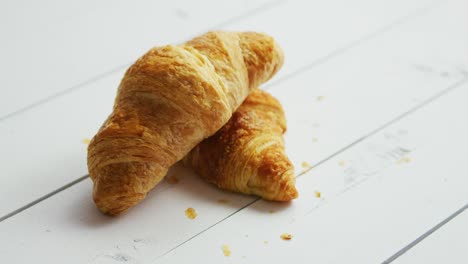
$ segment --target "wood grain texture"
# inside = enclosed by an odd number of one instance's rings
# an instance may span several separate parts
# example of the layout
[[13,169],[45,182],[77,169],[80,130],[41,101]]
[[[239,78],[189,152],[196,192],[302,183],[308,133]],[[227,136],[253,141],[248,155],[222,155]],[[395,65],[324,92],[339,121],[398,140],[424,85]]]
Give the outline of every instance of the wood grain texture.
[[[16,176],[0,178],[0,213],[5,215],[87,174],[85,138],[90,139],[96,132],[111,110],[115,91],[124,73],[124,66],[121,70],[109,73],[34,108],[0,122],[0,155],[4,160],[0,169],[7,174]],[[320,68],[301,68],[329,54],[366,34],[426,5],[430,1],[393,1],[382,6],[382,2],[362,0],[356,1],[351,5],[344,5],[342,0],[333,0],[325,4],[304,1],[299,3],[289,2],[270,8],[262,8],[248,15],[242,15],[250,5],[215,5],[238,18],[229,23],[223,24],[222,28],[253,30],[273,33],[287,53],[286,66],[277,75],[281,76],[297,71],[304,74],[284,83],[275,84],[272,91],[276,97],[281,96],[293,97],[299,102],[288,107],[288,113],[309,113],[300,107],[303,102],[310,103],[308,97],[288,92],[283,95],[274,91],[302,88],[296,93],[307,93],[311,98],[335,91],[340,95],[339,87],[347,87],[346,83],[356,83],[351,75],[359,72],[345,74],[346,78],[327,78],[334,74],[341,75],[346,69],[329,67],[316,73],[312,73]],[[64,47],[69,47],[70,43],[55,42],[53,56],[37,58],[34,62],[48,62],[40,67],[29,65],[34,69],[43,69],[47,74],[40,74],[41,78],[53,72],[56,79],[47,83],[48,77],[41,81],[33,75],[28,75],[26,87],[36,87],[28,93],[21,92],[21,99],[35,101],[41,95],[48,95],[79,83],[79,73],[67,69],[67,63],[89,66],[83,67],[70,66],[75,70],[97,72],[106,65],[117,65],[134,59],[152,45],[178,41],[205,29],[221,17],[228,19],[222,11],[207,14],[201,6],[185,3],[185,7],[195,11],[189,16],[198,18],[182,24],[172,18],[152,14],[153,22],[136,27],[139,21],[149,19],[147,10],[152,10],[151,4],[145,3],[137,7],[132,5],[142,17],[122,25],[121,14],[131,10],[125,3],[110,6],[114,9],[108,22],[116,27],[110,27],[105,39],[93,44],[89,39],[102,35],[103,27],[98,11],[89,16],[83,14],[65,23],[54,23],[58,27],[44,26],[65,40],[71,40],[85,51],[65,56],[56,51]],[[370,120],[363,117],[358,127],[344,122],[339,125],[325,121],[328,109],[312,104],[314,116],[307,122],[289,122],[289,133],[296,132],[287,142],[292,146],[299,143],[306,149],[311,149],[309,162],[331,153],[377,122],[380,111]],[[453,20],[454,25],[448,25],[446,38],[429,37],[429,42],[401,41],[392,54],[401,63],[399,74],[406,71],[404,61],[409,60],[431,65],[438,70],[452,72],[451,67],[440,68],[436,58],[427,55],[446,54],[436,47],[444,47],[458,33],[457,22]],[[401,79],[412,78],[412,83],[403,98],[397,91],[391,98],[411,101],[410,97],[419,98],[431,93],[432,89],[418,89],[421,80],[406,76]],[[450,80],[439,76],[435,73],[431,75],[429,87],[445,86]],[[385,77],[376,68],[369,72],[370,80],[356,86],[375,85],[377,79]],[[288,154],[296,168],[300,168],[305,157],[291,150]],[[277,17],[288,17],[291,24],[303,30],[291,30]],[[3,94],[2,98],[13,105],[22,104],[23,100],[16,100]],[[357,112],[341,117],[345,120],[354,120],[363,113]],[[458,50],[463,48],[463,41],[457,41],[461,47],[451,49],[449,53],[459,56]],[[93,24],[92,30],[80,32],[81,25]],[[313,131],[314,143],[299,138],[308,138],[308,131]],[[381,103],[376,100],[370,100],[365,103],[375,108]],[[426,38],[423,31],[416,29],[416,38]],[[23,186],[24,191],[16,192],[10,185]],[[38,30],[32,30],[47,39],[52,37]],[[314,34],[306,37],[302,32],[307,32],[306,24]],[[399,35],[399,39],[410,38],[412,33]],[[171,22],[171,27],[153,27]],[[336,132],[349,126],[348,133]],[[338,112],[331,119],[342,120]],[[404,42],[412,46],[407,49],[401,47]],[[54,63],[61,65],[60,69],[50,67]],[[50,53],[36,52],[37,57]],[[347,96],[353,96],[352,90],[348,89]],[[403,85],[394,82],[389,87]],[[2,75],[1,77],[12,77],[20,75]],[[384,65],[394,64],[389,59]],[[348,67],[359,68],[358,63]],[[10,153],[12,148],[18,151],[14,154]],[[375,65],[380,65],[379,60],[374,60]],[[328,31],[329,25],[333,25],[333,30]],[[25,162],[29,166],[17,166]],[[330,136],[337,140],[326,140]],[[73,32],[73,38],[66,37]],[[324,105],[329,105],[325,97]],[[393,40],[387,39],[390,46]],[[210,10],[216,10],[212,4]],[[30,131],[36,131],[32,137]],[[48,175],[43,178],[36,175]],[[255,16],[253,21],[249,15]],[[157,37],[152,36],[157,31]],[[402,107],[402,103],[395,108]],[[306,49],[306,53],[300,51]]]
[[[281,1],[258,0],[237,2],[209,0],[203,0],[197,3],[183,0],[176,0],[162,4],[151,0],[140,0],[136,3],[124,1],[105,0],[98,2],[87,0],[76,3],[63,3],[52,0],[46,0],[39,4],[31,1],[11,2],[0,2],[0,29],[3,33],[4,41],[0,55],[3,59],[0,63],[0,70],[11,73],[0,75],[0,81],[3,85],[0,101],[0,118],[49,97],[58,95],[69,90],[75,90],[115,72],[120,69],[124,70],[137,58],[147,51],[149,47],[163,45],[170,43],[180,43],[209,30],[217,30],[226,25],[257,11],[262,11],[281,3]],[[26,74],[29,78],[23,78],[21,74]]]
[[466,246],[468,243],[468,211],[465,211],[443,226],[413,248],[397,258],[394,263],[398,264],[411,263],[424,263],[433,264],[445,262],[450,263],[464,263],[468,261],[468,254],[466,250]]
[[[298,263],[309,263],[313,261],[319,263],[381,263],[395,252],[402,248],[465,204],[468,199],[466,191],[468,167],[461,165],[468,152],[468,142],[465,138],[468,128],[465,116],[461,122],[445,117],[455,115],[465,108],[465,99],[468,94],[468,80],[463,85],[392,124],[301,176],[297,180],[298,189],[301,195],[291,208],[260,200],[226,220],[178,247],[154,262],[164,264],[203,260],[215,263],[241,263],[245,261],[255,263],[292,261]],[[458,245],[441,257],[454,253],[448,260],[465,259]],[[232,253],[228,260],[218,248],[223,244],[229,245]],[[292,239],[286,242],[280,238],[283,233],[292,234]],[[321,192],[320,199],[315,194],[316,190]],[[427,255],[436,257],[437,251]],[[416,260],[426,259],[421,254]]]
[[[466,113],[466,86],[460,87],[421,109],[371,137],[369,133],[465,78],[467,69],[466,1],[449,1],[417,17],[412,17],[368,38],[362,36],[426,5],[430,1],[334,1],[324,2],[292,2],[235,22],[230,29],[261,30],[277,36],[287,56],[284,72],[288,77],[268,88],[269,92],[279,99],[285,108],[289,131],[285,134],[288,156],[299,171],[303,162],[318,166],[297,180],[301,197],[288,206],[265,202],[252,203],[256,198],[222,191],[200,180],[191,171],[178,167],[168,173],[170,177],[178,179],[177,183],[162,182],[143,201],[122,218],[112,219],[98,213],[89,196],[93,182],[85,180],[0,223],[0,249],[4,261],[15,263],[36,263],[38,259],[52,263],[171,263],[183,259],[193,262],[198,256],[221,263],[269,262],[295,259],[328,263],[359,262],[382,262],[466,203],[466,128],[462,113]],[[117,72],[0,123],[0,152],[2,173],[13,177],[0,177],[0,211],[7,213],[86,174],[86,145],[81,141],[93,135],[113,105],[104,98],[113,98],[123,72]],[[93,58],[97,66],[84,69],[94,73],[101,64],[95,61],[97,50],[106,50],[102,55],[112,65],[121,59],[115,53],[123,50],[130,61],[155,41],[149,37],[142,39],[138,30],[131,31],[135,38],[128,38],[129,31],[120,27],[108,32],[109,42],[95,42],[77,33],[74,42],[90,53],[75,52],[71,57]],[[73,71],[48,67],[57,59],[47,57],[29,66],[38,71],[27,82],[38,89],[17,96],[26,99],[44,94],[41,89],[57,89],[76,75]],[[154,28],[155,22],[145,24],[143,32],[161,32],[161,40],[182,39],[200,26],[194,19],[170,32]],[[57,79],[34,83],[43,72],[57,74]],[[183,213],[188,208],[195,208],[198,217],[191,221]],[[463,260],[463,252],[454,247],[446,253]],[[212,15],[194,11],[201,21],[210,22]],[[90,19],[74,22],[94,25],[98,16],[82,16]],[[418,261],[432,255],[422,250],[414,259]],[[231,253],[229,257],[223,256],[222,245],[227,245]],[[286,242],[279,237],[284,233],[292,234],[292,239]],[[93,37],[107,31],[95,29]],[[27,52],[47,46],[39,44]],[[450,234],[442,243],[456,238]],[[57,57],[68,58],[59,51]],[[129,52],[128,46],[139,47]],[[170,29],[164,19],[163,27]],[[123,8],[117,4],[111,8]],[[8,107],[17,103],[14,99]]]

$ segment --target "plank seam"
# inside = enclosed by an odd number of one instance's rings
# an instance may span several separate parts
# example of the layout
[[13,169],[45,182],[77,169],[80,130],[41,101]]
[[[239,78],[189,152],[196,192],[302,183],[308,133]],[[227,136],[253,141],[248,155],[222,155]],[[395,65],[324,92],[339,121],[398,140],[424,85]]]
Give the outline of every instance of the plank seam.
[[394,261],[401,256],[425,239],[445,225],[453,219],[459,215],[467,209],[468,209],[468,204],[466,204],[466,205],[456,211],[443,220],[433,227],[431,228],[413,241],[391,256],[383,262],[381,263],[385,264],[388,264]]
[[[315,164],[309,168],[303,171],[296,176],[297,179],[308,172],[313,168],[315,168],[343,152],[351,148],[357,144],[363,141],[379,132],[398,121],[410,115],[423,107],[428,105],[444,95],[463,85],[468,79],[466,77],[431,97],[414,107],[393,119],[381,126],[375,129],[363,136],[335,152],[329,156]],[[196,234],[172,248],[168,251],[159,256],[156,260],[172,251],[198,236],[209,230],[212,227],[224,221],[252,205],[261,200],[260,198],[256,198],[233,213],[212,225],[211,227],[207,228]]]
[[81,177],[57,189],[21,207],[1,217],[0,218],[0,222],[1,222],[37,204],[65,190],[82,181],[89,177],[89,175],[85,175]]
[[199,235],[200,235],[210,229],[234,215],[253,204],[261,199],[258,197],[256,198],[235,211],[218,221],[202,230],[188,239],[180,243],[166,252],[157,257],[154,261],[156,261],[161,258],[180,247],[181,246],[187,243]]
[[263,90],[268,90],[272,87],[276,85],[303,73],[309,71],[309,70],[327,62],[327,61],[336,57],[354,48],[367,41],[374,39],[375,37],[390,31],[396,27],[424,15],[431,10],[440,5],[446,3],[441,1],[435,1],[422,8],[413,11],[399,18],[388,24],[381,27],[376,30],[357,39],[343,46],[338,48],[331,52],[323,56],[318,58],[312,62],[281,78],[264,86]]
[[[308,71],[330,59],[353,48],[366,41],[374,38],[380,34],[385,33],[395,26],[400,25],[410,20],[411,17],[418,17],[424,14],[436,6],[434,3],[442,3],[444,2],[434,2],[432,4],[418,10],[410,13],[402,18],[398,19],[376,31],[362,38],[332,52],[333,56],[325,56],[315,62],[299,69],[289,75],[266,87],[265,90],[287,79]],[[55,194],[64,190],[83,180],[90,176],[86,175],[56,190],[5,215],[0,218],[0,222],[1,222],[17,214],[54,195]],[[399,117],[386,124],[382,127],[380,127],[368,134],[356,140],[319,162],[313,168],[323,163],[344,151],[359,143],[369,136],[379,131],[397,120],[402,118],[408,112],[405,112]],[[261,11],[260,6],[256,11],[251,9],[250,16]],[[267,2],[272,6],[279,3],[278,1],[274,2]],[[308,172],[310,169],[302,172],[296,177],[298,177]],[[247,16],[239,16],[241,20]],[[450,89],[450,87],[444,90],[445,91]],[[231,19],[231,23],[235,21]],[[0,122],[3,120],[0,117]],[[57,98],[57,96],[51,99]],[[25,109],[26,111],[30,109]],[[60,95],[66,94],[64,93]]]
[[[22,107],[19,109],[6,114],[0,117],[0,123],[10,118],[18,115],[28,111],[46,103],[55,99],[61,97],[74,91],[76,91],[87,86],[87,85],[102,79],[131,65],[131,63],[126,63],[105,72],[92,77],[87,80],[55,93]],[[270,9],[276,6],[281,3],[284,3],[288,0],[273,0],[260,5],[248,11],[243,14],[233,17],[214,26],[208,28],[206,31],[223,27],[227,26],[230,24],[237,22],[254,15]]]

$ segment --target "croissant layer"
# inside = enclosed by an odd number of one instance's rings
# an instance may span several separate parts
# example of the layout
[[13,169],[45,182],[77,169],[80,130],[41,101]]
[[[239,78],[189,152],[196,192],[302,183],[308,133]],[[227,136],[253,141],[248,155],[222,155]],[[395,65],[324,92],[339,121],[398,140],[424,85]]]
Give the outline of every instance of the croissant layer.
[[184,163],[192,167],[201,177],[223,189],[248,194],[253,194],[268,200],[283,201],[289,201],[299,196],[295,186],[294,167],[285,153],[283,135],[286,130],[286,122],[283,110],[279,102],[272,96],[262,90],[255,90],[247,98],[223,128],[219,130],[216,134],[197,145],[184,159]]
[[142,200],[151,189],[163,178],[169,167],[182,158],[195,146],[204,139],[212,135],[226,123],[245,98],[257,85],[270,79],[282,65],[283,59],[282,51],[272,38],[264,34],[249,32],[245,33],[229,32],[210,32],[175,47],[171,45],[153,48],[140,58],[128,69],[120,83],[114,105],[113,111],[92,140],[88,148],[88,167],[91,178],[94,182],[93,197],[98,208],[105,213],[112,215],[119,214]]

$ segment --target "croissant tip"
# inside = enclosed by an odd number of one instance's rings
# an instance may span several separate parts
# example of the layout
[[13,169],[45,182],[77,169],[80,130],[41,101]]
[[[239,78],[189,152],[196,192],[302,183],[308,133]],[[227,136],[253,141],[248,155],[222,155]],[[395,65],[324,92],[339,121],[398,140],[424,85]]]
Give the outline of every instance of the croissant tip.
[[294,199],[298,198],[299,194],[294,184],[295,183],[288,183],[286,186],[285,190],[281,193],[280,194],[278,198],[277,196],[278,201],[290,201]]
[[97,206],[98,210],[102,213],[107,216],[113,217],[117,217],[123,214],[126,210],[127,209],[108,209]]
[[[121,215],[127,211],[127,210],[135,205],[141,200],[144,198],[126,198],[125,197],[126,201],[122,201],[122,197],[120,197],[116,199],[111,199],[103,201],[94,199],[97,208],[104,214],[110,216],[117,216]],[[119,200],[118,202],[116,201]]]
[[146,195],[138,193],[134,193],[128,194],[130,193],[122,194],[117,192],[113,194],[114,193],[106,193],[96,187],[93,191],[93,199],[96,206],[102,213],[111,216],[117,216],[122,214],[142,200]]
[[294,186],[289,190],[287,191],[288,195],[292,201],[293,198],[294,199],[298,198],[299,196],[299,194],[295,186]]
[[273,193],[267,194],[262,195],[263,198],[267,200],[282,202],[288,202],[297,198],[298,198],[299,194],[295,186],[295,181],[293,180],[290,180],[283,182],[274,194]]

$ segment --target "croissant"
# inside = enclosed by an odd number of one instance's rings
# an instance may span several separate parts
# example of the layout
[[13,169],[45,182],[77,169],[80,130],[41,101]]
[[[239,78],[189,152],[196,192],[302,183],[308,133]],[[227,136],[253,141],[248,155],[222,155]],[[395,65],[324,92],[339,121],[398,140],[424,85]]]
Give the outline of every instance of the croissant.
[[295,186],[295,178],[293,165],[285,154],[283,136],[286,129],[286,122],[283,110],[279,102],[272,96],[262,90],[255,90],[247,98],[230,119],[216,134],[197,145],[184,159],[184,164],[193,168],[201,177],[223,189],[248,194],[253,194],[268,200],[283,201],[289,201],[299,196]]
[[135,62],[126,72],[120,83],[112,112],[89,144],[87,161],[89,174],[94,184],[93,191],[93,199],[99,209],[108,215],[117,215],[141,201],[154,186],[161,181],[170,166],[180,160],[196,145],[204,139],[212,135],[224,125],[250,92],[275,74],[283,64],[283,54],[280,48],[272,38],[264,34],[251,32],[242,33],[232,32],[209,32],[180,45],[171,45],[153,48]]

